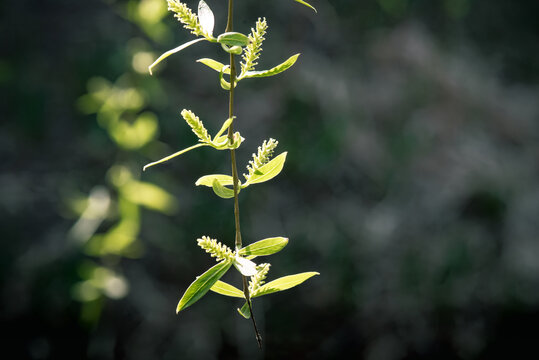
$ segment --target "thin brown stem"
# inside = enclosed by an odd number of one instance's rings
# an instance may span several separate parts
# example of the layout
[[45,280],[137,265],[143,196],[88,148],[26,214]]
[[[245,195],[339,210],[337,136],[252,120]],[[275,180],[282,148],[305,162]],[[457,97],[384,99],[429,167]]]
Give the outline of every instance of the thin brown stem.
[[[235,245],[238,250],[242,247],[242,242],[240,226],[240,218],[238,194],[239,192],[239,182],[236,162],[235,149],[230,149],[233,182],[234,200],[235,232]],[[229,102],[229,118],[233,118],[234,114],[233,110],[234,106],[234,91],[236,80],[236,70],[234,56],[231,52],[230,57],[230,79]],[[258,330],[252,309],[247,277],[242,275],[243,289],[244,295],[248,304],[249,309],[255,333],[255,335],[259,348],[262,348],[262,340]],[[229,0],[228,5],[228,15],[227,26],[225,31],[229,32],[233,31],[233,0]],[[228,130],[228,138],[230,143],[233,143],[234,126],[233,128],[233,121]]]

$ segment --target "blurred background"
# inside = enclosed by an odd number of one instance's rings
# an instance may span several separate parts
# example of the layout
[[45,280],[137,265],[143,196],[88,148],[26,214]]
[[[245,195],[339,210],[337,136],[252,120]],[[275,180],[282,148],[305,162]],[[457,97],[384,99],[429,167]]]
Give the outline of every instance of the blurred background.
[[[270,68],[297,52],[302,54],[293,68],[276,77],[243,81],[237,90],[237,128],[246,139],[238,152],[240,173],[264,138],[274,137],[289,155],[283,172],[272,181],[240,193],[241,224],[245,244],[270,236],[288,236],[291,242],[282,252],[267,259],[273,265],[268,280],[305,270],[322,273],[294,289],[255,300],[254,309],[264,340],[264,350],[258,351],[250,322],[236,314],[241,301],[211,293],[177,317],[174,309],[185,288],[214,261],[195,244],[203,234],[233,244],[233,201],[217,198],[210,189],[193,186],[202,174],[229,172],[229,154],[202,148],[142,173],[142,165],[197,142],[179,114],[184,107],[198,114],[212,134],[226,118],[228,101],[215,73],[194,60],[208,56],[226,63],[227,56],[216,44],[200,43],[160,64],[151,78],[146,67],[162,52],[194,38],[167,12],[165,0],[5,0],[0,3],[0,160],[0,223],[2,247],[0,254],[0,314],[2,351],[13,359],[263,359],[458,359],[531,358],[538,355],[539,307],[539,2],[533,0],[311,0],[319,14],[290,0],[236,1],[235,30],[248,33],[258,17],[266,17],[269,28],[258,69]],[[216,15],[216,35],[225,30],[226,1],[206,0]],[[240,287],[240,278],[231,272],[227,280]],[[186,1],[196,11],[198,1]]]

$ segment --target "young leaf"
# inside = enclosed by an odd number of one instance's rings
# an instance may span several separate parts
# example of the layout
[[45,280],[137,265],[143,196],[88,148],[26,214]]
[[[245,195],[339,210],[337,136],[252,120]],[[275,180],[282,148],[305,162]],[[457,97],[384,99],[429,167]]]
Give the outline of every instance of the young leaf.
[[200,0],[198,7],[198,16],[200,24],[204,33],[211,37],[213,33],[214,25],[214,14],[204,0]]
[[261,256],[270,255],[276,253],[284,248],[288,244],[288,239],[283,237],[274,237],[261,240],[251,244],[239,250],[238,254],[242,256],[249,256],[250,260],[256,256]]
[[187,289],[177,305],[176,313],[177,313],[193,304],[206,294],[210,289],[228,270],[232,264],[230,261],[224,261],[217,264],[198,277]]
[[264,182],[269,180],[278,175],[281,171],[284,165],[286,158],[287,152],[284,152],[272,160],[255,171],[250,175],[248,179],[241,187],[244,188],[252,184]]
[[243,34],[236,32],[227,32],[218,36],[217,41],[218,42],[225,45],[230,46],[238,46],[242,47],[247,45],[249,42],[249,40],[247,36]]
[[242,291],[231,285],[227,283],[220,280],[218,280],[211,288],[210,290],[219,294],[227,296],[240,298],[244,298],[244,295]]
[[214,178],[212,183],[212,187],[215,194],[222,198],[226,199],[235,197],[234,196],[234,191],[222,185],[218,179]]
[[206,40],[205,38],[200,38],[193,40],[186,43],[176,48],[170,50],[164,53],[155,61],[148,67],[149,72],[152,76],[152,70],[156,65],[169,56],[182,50],[194,44],[194,43]]
[[286,276],[280,278],[265,284],[256,291],[251,297],[256,297],[273,293],[289,289],[298,285],[302,283],[313,276],[320,274],[317,272],[305,272],[292,275]]
[[[221,72],[222,70],[226,65],[219,62],[215,60],[207,58],[202,58],[197,60],[197,62],[199,62],[205,65],[218,72]],[[225,69],[224,73],[230,75],[230,69],[229,67]]]
[[[219,74],[219,78],[221,87],[225,90],[230,90],[231,84],[223,78],[223,73],[230,73],[229,65],[225,65],[225,67],[221,69],[220,73]],[[238,81],[234,82],[234,87],[236,87],[237,83],[237,82]]]
[[293,0],[295,1],[310,8],[315,11],[316,14],[317,12],[317,11],[313,6],[306,2],[302,0]]
[[233,121],[235,117],[234,115],[233,117],[226,120],[223,124],[221,128],[217,134],[215,135],[214,139],[217,139],[229,128]]
[[284,62],[268,70],[256,71],[248,71],[244,74],[242,78],[256,78],[273,76],[283,72],[292,66],[293,66],[300,54],[295,54],[289,58]]
[[253,276],[257,274],[256,264],[253,262],[247,259],[240,256],[236,256],[234,260],[233,264],[240,273],[245,276]]
[[170,155],[163,158],[157,161],[148,164],[143,167],[143,171],[144,171],[148,168],[153,166],[167,161],[171,159],[189,151],[196,148],[204,146],[210,146],[209,144],[203,143],[199,143]]
[[237,309],[238,313],[245,318],[248,319],[250,318],[250,312],[249,307],[247,302],[246,301],[242,307]]
[[207,175],[200,178],[196,181],[195,185],[198,186],[202,185],[205,186],[209,187],[213,187],[213,181],[216,179],[221,185],[225,186],[229,185],[233,185],[233,180],[232,176],[221,174],[210,174],[212,175]]

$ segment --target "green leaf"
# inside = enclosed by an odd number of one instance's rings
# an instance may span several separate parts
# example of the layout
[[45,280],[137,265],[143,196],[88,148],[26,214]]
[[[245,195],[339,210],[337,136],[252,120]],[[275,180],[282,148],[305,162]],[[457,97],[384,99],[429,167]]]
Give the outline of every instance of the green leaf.
[[273,281],[269,282],[257,289],[251,297],[256,297],[273,293],[289,289],[298,285],[302,283],[313,276],[320,274],[317,272],[306,272],[282,277]]
[[163,158],[159,160],[148,164],[143,167],[143,171],[144,171],[148,168],[153,166],[167,161],[173,158],[183,154],[193,149],[204,146],[211,146],[208,144],[204,143],[200,143],[187,148],[182,150]]
[[293,0],[295,1],[310,8],[315,11],[316,14],[317,12],[317,11],[313,6],[306,2],[302,0]]
[[[226,73],[227,69],[229,72],[229,65],[227,65],[220,71],[219,76],[220,84],[223,89],[228,91],[231,87],[231,84],[223,78],[223,73]],[[234,86],[235,88],[237,84],[237,80],[234,84]]]
[[284,152],[279,155],[266,164],[261,167],[254,172],[249,178],[241,187],[244,188],[252,184],[264,182],[269,180],[278,175],[281,171],[283,167],[286,160],[287,152]]
[[250,317],[250,312],[249,307],[247,302],[246,301],[242,307],[237,309],[238,313],[244,317],[244,318],[249,319]]
[[226,199],[234,197],[234,193],[233,189],[230,189],[222,185],[218,179],[214,178],[212,183],[212,187],[215,194],[222,198]]
[[238,271],[244,276],[253,276],[257,274],[256,264],[253,262],[247,259],[240,256],[236,256],[234,260],[233,264]]
[[217,264],[198,277],[196,279],[187,289],[180,300],[177,306],[176,313],[177,313],[193,304],[206,294],[210,289],[228,270],[232,264],[230,261],[224,261]]
[[233,180],[232,176],[221,174],[210,174],[212,175],[207,175],[200,178],[196,181],[195,185],[198,186],[202,185],[205,186],[209,187],[213,187],[213,182],[216,178],[220,184],[224,186],[231,185],[233,185]]
[[219,294],[232,297],[244,298],[244,295],[242,291],[232,285],[229,284],[220,280],[218,280],[211,288],[210,290]]
[[225,121],[222,126],[218,133],[215,135],[214,139],[217,139],[229,128],[233,121],[235,117],[236,116],[233,116]]
[[148,69],[150,74],[152,75],[152,69],[159,63],[163,60],[171,55],[180,51],[194,44],[194,43],[206,40],[205,38],[198,38],[196,39],[188,42],[176,48],[170,50],[164,53],[155,61],[150,65]]
[[237,55],[241,55],[241,54],[243,51],[242,47],[237,45],[235,46],[229,46],[225,44],[221,44],[222,47],[225,52]]
[[[218,72],[221,72],[223,68],[227,66],[227,65],[221,63],[215,60],[207,58],[202,58],[197,60],[197,62],[199,62],[205,65]],[[224,73],[230,75],[230,69],[229,67],[225,69]]]
[[249,42],[249,40],[247,36],[243,34],[236,32],[227,32],[218,36],[217,41],[218,42],[225,45],[230,46],[241,46],[239,47],[246,46]]
[[268,70],[256,71],[247,71],[242,78],[256,78],[273,76],[283,72],[292,66],[293,66],[300,54],[299,53],[294,55],[289,58],[284,62]]
[[284,248],[288,244],[288,239],[283,237],[274,237],[261,240],[251,244],[239,250],[239,255],[244,256],[249,256],[250,260],[256,256],[261,256],[270,255],[276,253]]
[[204,33],[211,37],[213,33],[215,19],[214,21],[214,15],[210,8],[204,0],[200,0],[198,7],[198,16],[201,27]]

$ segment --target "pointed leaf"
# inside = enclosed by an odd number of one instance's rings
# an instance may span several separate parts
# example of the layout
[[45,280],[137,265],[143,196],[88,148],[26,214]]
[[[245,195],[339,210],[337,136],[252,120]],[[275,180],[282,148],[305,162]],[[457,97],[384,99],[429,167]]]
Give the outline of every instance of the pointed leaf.
[[310,8],[315,11],[316,14],[317,12],[317,11],[313,6],[306,2],[302,0],[293,0],[295,1]]
[[249,178],[241,187],[244,188],[252,184],[264,182],[269,180],[276,176],[281,172],[283,167],[286,160],[287,152],[284,152],[279,155],[266,164],[261,167],[252,174]]
[[245,46],[249,43],[249,39],[246,35],[236,32],[227,32],[218,36],[217,41],[218,42],[225,45],[230,46],[241,46],[239,47]]
[[229,284],[220,280],[218,280],[211,288],[210,290],[219,294],[232,297],[244,298],[244,295],[242,291],[232,285]]
[[143,167],[143,171],[150,167],[167,161],[171,159],[189,151],[196,148],[204,146],[209,146],[209,144],[204,143],[200,143],[187,148],[182,150],[163,158],[159,160],[148,164]]
[[313,276],[320,274],[317,272],[306,272],[282,277],[266,284],[256,290],[252,297],[256,297],[269,294],[280,291],[286,290],[296,286],[302,283]]
[[233,116],[225,121],[222,126],[218,133],[215,135],[214,139],[217,139],[229,128],[233,121],[235,117],[236,116]]
[[256,264],[253,262],[245,258],[238,256],[237,255],[233,263],[233,264],[240,273],[245,276],[253,276],[257,274]]
[[[218,72],[222,72],[221,71],[226,65],[219,62],[215,60],[207,58],[202,58],[197,60],[197,62],[199,62],[205,65]],[[230,73],[230,68],[226,68],[224,72],[224,73],[229,75]]]
[[196,39],[188,42],[176,48],[170,50],[164,53],[155,61],[150,65],[148,69],[150,74],[152,75],[152,70],[156,65],[169,56],[182,50],[194,44],[194,43],[206,40],[205,38],[198,38]]
[[198,16],[201,27],[205,34],[212,36],[214,27],[214,15],[210,8],[204,0],[200,0],[198,7]]
[[218,179],[214,178],[212,183],[212,187],[215,194],[222,198],[226,199],[234,197],[234,193],[233,189],[230,189],[222,185]]
[[239,250],[239,255],[244,256],[249,256],[249,260],[257,256],[271,255],[283,249],[288,243],[288,239],[283,237],[274,237],[261,240],[251,244]]
[[244,317],[244,318],[249,319],[250,317],[250,312],[249,307],[247,302],[246,301],[242,307],[237,309],[238,313]]
[[231,265],[231,261],[224,261],[217,264],[198,277],[187,289],[177,305],[176,313],[177,313],[193,304],[206,294],[215,283],[227,272]]
[[195,185],[197,186],[201,186],[201,185],[209,187],[213,187],[213,182],[216,178],[218,180],[220,184],[224,186],[229,185],[233,185],[233,180],[232,176],[221,174],[210,174],[212,175],[207,175],[200,178],[196,181]]
[[[231,84],[223,78],[223,73],[226,73],[227,69],[229,72],[229,65],[227,65],[220,71],[219,76],[220,84],[223,89],[228,91],[231,87]],[[235,88],[237,84],[237,80],[234,84],[234,86]]]
[[296,54],[287,59],[286,61],[268,70],[256,71],[247,71],[242,78],[252,78],[267,77],[276,75],[283,72],[292,66],[297,60],[300,54]]

